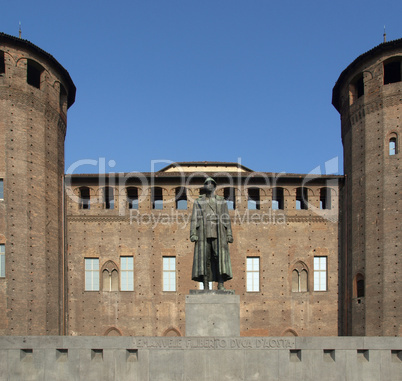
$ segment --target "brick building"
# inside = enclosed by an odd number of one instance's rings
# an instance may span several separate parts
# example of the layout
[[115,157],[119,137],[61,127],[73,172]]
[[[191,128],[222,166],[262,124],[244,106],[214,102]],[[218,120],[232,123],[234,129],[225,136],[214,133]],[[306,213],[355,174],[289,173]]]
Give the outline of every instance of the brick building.
[[64,141],[68,108],[74,103],[75,87],[67,72],[53,57],[27,41],[0,33],[0,130],[1,134],[0,169],[0,335],[99,335],[174,336],[185,334],[184,300],[190,289],[200,288],[199,284],[191,280],[193,245],[189,239],[189,223],[193,200],[199,196],[205,177],[211,175],[218,181],[217,193],[227,199],[235,241],[230,246],[234,278],[224,285],[240,296],[241,334],[245,336],[286,335],[314,336],[359,335],[401,335],[400,281],[396,275],[400,266],[398,248],[400,192],[399,141],[401,106],[401,77],[402,39],[382,44],[356,59],[341,75],[334,88],[333,103],[341,115],[345,162],[345,176],[326,175],[280,174],[254,171],[237,163],[196,162],[174,163],[155,173],[83,174],[64,175]]
[[[194,245],[189,239],[189,234],[192,202],[199,194],[205,177],[212,174],[218,182],[217,192],[228,200],[235,242],[230,247],[234,278],[224,285],[241,296],[241,326],[243,335],[282,335],[294,332],[305,335],[337,335],[338,263],[338,182],[341,176],[323,176],[306,180],[298,175],[278,175],[270,173],[256,173],[236,163],[177,163],[155,173],[100,176],[74,175],[66,179],[69,186],[66,201],[67,274],[76,274],[81,276],[68,276],[68,330],[70,334],[104,334],[111,328],[128,335],[163,335],[170,331],[184,335],[184,299],[191,289],[199,289],[199,284],[190,280]],[[124,260],[134,264],[133,282],[122,291]],[[325,284],[314,284],[314,263],[314,259],[323,261]],[[84,264],[88,268],[96,267],[96,284],[84,285]],[[172,276],[174,283],[167,283],[167,279]],[[303,201],[301,189],[306,193]],[[96,292],[90,292],[92,286]]]
[[62,307],[63,239],[63,198],[64,144],[68,107],[74,103],[75,87],[67,71],[50,55],[29,42],[0,33],[0,134],[1,138],[0,161],[0,184],[2,200],[0,204],[0,245],[2,269],[0,283],[0,330],[2,334],[16,335],[20,334],[29,335],[59,334],[62,321]]
[[359,57],[343,71],[333,90],[333,104],[341,116],[342,139],[344,150],[344,162],[345,184],[342,203],[341,238],[342,246],[341,257],[343,261],[341,278],[345,285],[343,303],[344,328],[343,332],[354,335],[381,336],[402,335],[401,283],[400,273],[402,269],[400,240],[402,228],[400,216],[401,206],[401,183],[400,148],[402,92],[401,72],[402,68],[402,39],[382,44]]

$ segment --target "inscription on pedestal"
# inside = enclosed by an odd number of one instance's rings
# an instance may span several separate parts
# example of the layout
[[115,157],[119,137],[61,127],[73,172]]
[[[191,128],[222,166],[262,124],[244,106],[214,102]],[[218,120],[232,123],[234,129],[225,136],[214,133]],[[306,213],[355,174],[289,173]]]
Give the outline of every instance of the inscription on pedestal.
[[212,337],[198,338],[192,338],[188,337],[184,338],[170,338],[148,337],[138,338],[133,339],[133,347],[136,349],[152,349],[156,350],[167,349],[177,349],[181,350],[190,349],[203,349],[226,350],[251,349],[295,349],[295,338],[272,337],[237,338],[216,338]]

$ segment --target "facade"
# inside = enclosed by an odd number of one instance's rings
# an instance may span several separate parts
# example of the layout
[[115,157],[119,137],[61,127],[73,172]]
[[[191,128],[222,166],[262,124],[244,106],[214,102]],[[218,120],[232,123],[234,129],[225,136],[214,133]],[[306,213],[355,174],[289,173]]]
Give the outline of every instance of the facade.
[[83,174],[64,175],[64,141],[68,108],[74,103],[75,87],[68,74],[55,59],[27,41],[0,34],[0,130],[1,134],[0,167],[0,324],[0,335],[72,335],[185,336],[185,296],[201,284],[190,280],[194,245],[189,238],[192,203],[199,196],[205,176],[213,176],[218,183],[217,193],[227,199],[234,238],[230,248],[234,279],[224,284],[240,296],[240,327],[242,336],[280,336],[401,335],[401,308],[396,290],[400,288],[397,272],[400,191],[399,186],[399,148],[402,40],[382,44],[354,61],[341,75],[334,89],[333,104],[341,114],[345,161],[345,176],[326,175],[318,176],[256,172],[237,163],[198,162],[194,163],[174,163],[155,173],[138,173],[97,175]]
[[[213,175],[218,185],[216,193],[228,199],[234,240],[230,247],[233,272],[233,280],[226,282],[225,287],[240,295],[241,334],[245,336],[290,335],[318,335],[333,336],[338,334],[338,182],[343,179],[339,176],[325,176],[309,179],[295,175],[280,176],[270,173],[257,173],[234,163],[178,163],[155,173],[127,174],[103,176],[77,175],[67,176],[68,191],[66,195],[66,252],[68,284],[68,335],[103,335],[109,332],[138,336],[184,335],[185,319],[185,297],[191,289],[199,289],[200,283],[191,280],[194,243],[190,242],[190,224],[192,204],[199,195],[206,176]],[[317,269],[316,261],[321,261],[321,269]],[[130,275],[130,284],[126,280],[126,274]],[[306,194],[302,200],[302,188]]]

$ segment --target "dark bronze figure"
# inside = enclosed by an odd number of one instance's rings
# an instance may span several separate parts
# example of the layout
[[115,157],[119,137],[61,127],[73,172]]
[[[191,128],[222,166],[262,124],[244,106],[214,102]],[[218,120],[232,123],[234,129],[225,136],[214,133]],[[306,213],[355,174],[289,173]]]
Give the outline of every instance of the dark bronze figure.
[[228,243],[232,243],[233,239],[229,214],[227,204],[223,197],[215,195],[216,181],[210,177],[205,180],[204,185],[205,194],[202,195],[194,202],[190,230],[190,240],[195,243],[192,275],[192,279],[196,281],[203,282],[205,291],[209,289],[209,282],[212,281],[218,282],[218,290],[224,290],[224,282],[228,280],[232,279],[232,271]]

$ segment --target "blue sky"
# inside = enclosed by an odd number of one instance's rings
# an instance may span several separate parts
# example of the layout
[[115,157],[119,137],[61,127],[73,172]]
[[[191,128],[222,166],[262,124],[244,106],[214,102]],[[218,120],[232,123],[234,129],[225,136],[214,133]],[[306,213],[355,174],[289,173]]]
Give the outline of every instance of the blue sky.
[[[383,27],[386,26],[388,40],[402,38],[402,1],[342,0],[299,1],[237,0],[114,0],[24,1],[14,0],[3,3],[0,15],[1,32],[18,36],[18,22],[22,22],[22,36],[51,54],[68,70],[77,88],[76,102],[69,110],[66,143],[66,169],[80,161],[105,159],[107,172],[151,171],[153,161],[163,161],[153,169],[159,169],[172,161],[238,161],[255,171],[307,173],[339,156],[339,172],[343,173],[339,115],[331,104],[332,89],[342,70],[358,56],[382,42]],[[97,172],[95,165],[80,165],[74,172]]]

